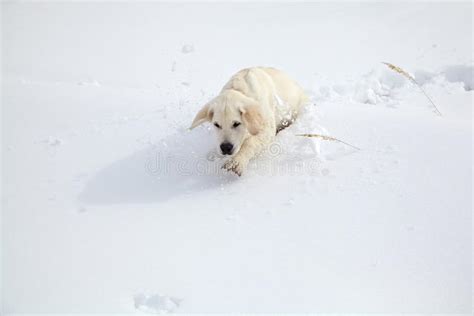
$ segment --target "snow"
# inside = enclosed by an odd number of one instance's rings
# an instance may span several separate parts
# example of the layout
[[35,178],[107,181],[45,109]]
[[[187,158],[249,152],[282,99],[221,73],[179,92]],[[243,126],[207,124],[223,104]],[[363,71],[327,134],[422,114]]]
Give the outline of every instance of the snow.
[[186,44],[188,45],[184,45],[181,50],[183,54],[188,54],[194,52],[194,46],[190,44]]
[[473,87],[474,67],[471,65],[453,65],[445,68],[442,73],[447,81],[454,83],[461,83],[465,90],[469,91],[473,90],[474,85]]
[[[472,297],[472,4],[444,3],[277,3],[213,4],[2,2],[2,314],[39,313],[200,313],[221,312],[470,313]],[[187,130],[197,110],[219,91],[228,78],[239,69],[255,65],[275,66],[287,72],[309,92],[312,102],[293,125],[281,132],[272,146],[253,162],[241,178],[220,169],[224,159],[217,155],[211,126]],[[411,73],[443,114],[439,117],[418,87],[380,62],[390,62]],[[335,142],[295,136],[303,133],[330,135],[361,149]]]
[[177,299],[164,296],[158,294],[150,295],[140,294],[134,297],[135,304],[135,308],[141,311],[148,313],[153,313],[162,314],[172,312],[179,307],[179,300]]

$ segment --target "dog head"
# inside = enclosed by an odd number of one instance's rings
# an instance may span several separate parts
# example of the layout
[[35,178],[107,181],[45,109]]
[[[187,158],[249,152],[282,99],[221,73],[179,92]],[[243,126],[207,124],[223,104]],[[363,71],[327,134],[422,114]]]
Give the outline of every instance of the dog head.
[[237,91],[231,90],[227,90],[222,93],[204,106],[197,114],[190,128],[192,129],[197,126],[205,122],[209,122],[213,124],[217,135],[219,151],[224,155],[232,155],[238,152],[246,138],[259,133],[263,126],[263,120],[260,112],[258,103],[253,99],[248,97]]

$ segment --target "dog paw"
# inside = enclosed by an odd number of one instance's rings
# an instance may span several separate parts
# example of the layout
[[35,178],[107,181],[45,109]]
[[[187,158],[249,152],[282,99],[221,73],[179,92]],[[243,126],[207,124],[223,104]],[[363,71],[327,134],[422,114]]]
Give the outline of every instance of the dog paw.
[[234,159],[229,159],[231,160],[226,161],[222,167],[225,170],[233,172],[239,176],[241,176],[244,168],[243,169],[243,164],[238,161]]

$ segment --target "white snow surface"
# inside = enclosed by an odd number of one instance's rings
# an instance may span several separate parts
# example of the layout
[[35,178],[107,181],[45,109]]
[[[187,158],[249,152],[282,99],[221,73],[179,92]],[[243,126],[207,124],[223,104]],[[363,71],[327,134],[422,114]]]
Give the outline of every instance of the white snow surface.
[[139,310],[147,313],[158,314],[162,314],[172,312],[179,307],[179,301],[178,299],[160,295],[159,294],[147,295],[141,293],[135,296],[134,300],[135,304],[135,308]]
[[[470,313],[472,298],[472,112],[473,108],[472,3],[239,3],[224,4],[104,3],[34,3],[2,2],[2,309],[5,314],[25,313],[246,312]],[[221,171],[222,159],[216,154],[212,128],[206,125],[189,132],[188,128],[197,110],[219,91],[228,78],[239,69],[256,65],[274,66],[287,72],[307,90],[313,100],[295,124],[280,133],[272,146],[254,161],[241,178]],[[392,62],[412,74],[443,114],[439,117],[419,88],[380,62]],[[356,150],[341,143],[298,137],[298,133],[328,134],[360,148]]]

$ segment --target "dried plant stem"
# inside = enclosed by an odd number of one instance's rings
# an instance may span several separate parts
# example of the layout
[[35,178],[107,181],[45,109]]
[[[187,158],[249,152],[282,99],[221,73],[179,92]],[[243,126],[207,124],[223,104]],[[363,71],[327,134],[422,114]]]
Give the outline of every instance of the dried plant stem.
[[423,93],[433,106],[436,111],[438,115],[442,116],[442,114],[438,109],[434,102],[433,101],[428,95],[422,87],[418,84],[417,85],[421,91]]
[[336,138],[330,136],[317,134],[297,134],[294,136],[306,137],[315,138],[319,138],[324,140],[340,142],[341,143],[351,147],[357,150],[360,150],[360,148],[345,142]]
[[381,62],[386,65],[392,70],[402,75],[408,79],[420,89],[421,91],[430,102],[432,104],[438,115],[442,116],[442,114],[431,98],[428,95],[422,87],[409,73],[405,71],[401,68],[397,66],[387,62]]

